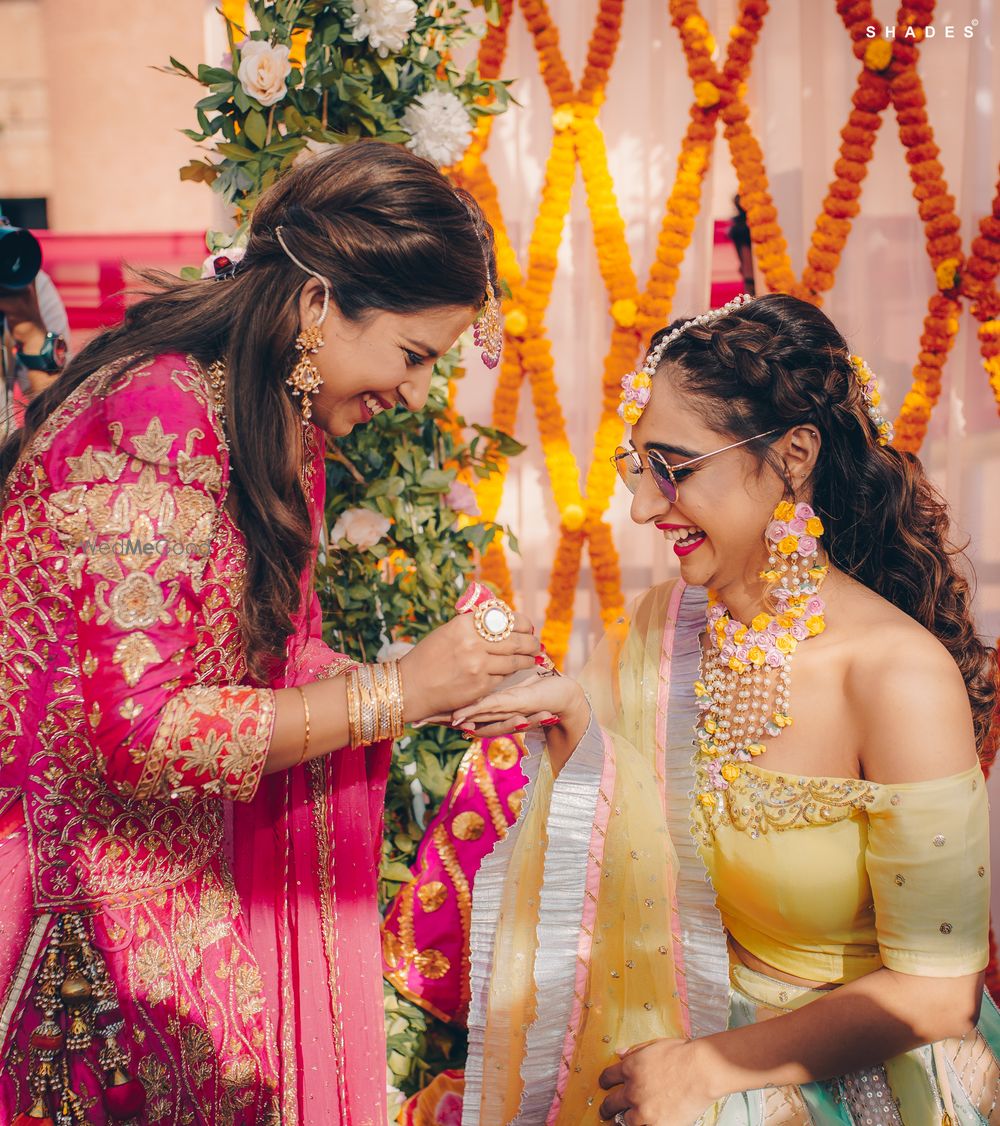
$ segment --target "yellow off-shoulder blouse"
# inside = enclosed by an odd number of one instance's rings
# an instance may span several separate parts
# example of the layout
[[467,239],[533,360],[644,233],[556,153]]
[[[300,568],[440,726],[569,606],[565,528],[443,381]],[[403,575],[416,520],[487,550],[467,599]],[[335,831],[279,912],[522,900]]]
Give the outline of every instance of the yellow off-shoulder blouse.
[[716,892],[722,921],[730,935],[749,952],[779,970],[799,978],[830,983],[850,982],[882,966],[913,975],[955,977],[981,971],[988,963],[989,877],[988,802],[980,765],[944,779],[889,785],[854,779],[817,778],[778,774],[747,763],[716,809],[695,813],[695,834]]

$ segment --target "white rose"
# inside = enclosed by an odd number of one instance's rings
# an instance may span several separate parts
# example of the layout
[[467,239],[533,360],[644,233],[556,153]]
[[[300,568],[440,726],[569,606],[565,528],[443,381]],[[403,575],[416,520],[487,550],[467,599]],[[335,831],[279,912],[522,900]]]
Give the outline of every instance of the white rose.
[[343,512],[336,522],[331,533],[331,542],[337,544],[342,540],[346,540],[359,549],[366,550],[378,543],[388,531],[392,521],[378,513],[366,508],[352,508]]
[[286,80],[291,71],[291,64],[289,60],[289,47],[284,45],[274,45],[262,40],[254,40],[245,44],[241,51],[241,59],[238,76],[245,93],[265,106],[271,106],[282,99],[286,92]]
[[400,126],[412,135],[406,145],[416,154],[430,160],[438,166],[448,166],[455,163],[464,153],[471,139],[472,123],[465,106],[455,94],[447,90],[433,89],[422,94],[409,105],[400,118]]
[[414,644],[406,641],[396,641],[390,642],[386,641],[381,647],[376,656],[376,662],[386,662],[394,660],[399,660],[414,648]]

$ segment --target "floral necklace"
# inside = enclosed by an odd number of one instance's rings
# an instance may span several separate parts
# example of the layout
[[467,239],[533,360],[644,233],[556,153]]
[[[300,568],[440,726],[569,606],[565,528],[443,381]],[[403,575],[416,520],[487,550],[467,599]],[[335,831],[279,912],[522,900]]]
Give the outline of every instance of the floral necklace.
[[810,506],[783,501],[777,508],[765,534],[770,548],[769,569],[759,573],[768,583],[781,583],[772,593],[776,614],[760,613],[747,625],[733,618],[715,591],[709,591],[708,622],[709,644],[701,659],[699,680],[693,685],[701,712],[695,728],[698,751],[697,799],[707,810],[723,808],[723,793],[742,774],[742,765],[765,753],[764,737],[776,737],[793,722],[789,709],[791,660],[799,643],[823,632],[825,605],[818,593],[830,567],[819,564],[819,540],[824,526]]

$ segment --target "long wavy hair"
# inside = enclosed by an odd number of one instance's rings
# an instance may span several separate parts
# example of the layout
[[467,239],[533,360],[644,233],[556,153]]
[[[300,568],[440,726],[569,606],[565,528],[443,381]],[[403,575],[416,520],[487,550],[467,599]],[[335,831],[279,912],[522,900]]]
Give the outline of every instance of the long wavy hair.
[[[737,440],[809,422],[819,429],[823,442],[812,477],[814,507],[826,526],[825,545],[833,564],[913,617],[945,644],[961,671],[968,692],[980,757],[989,762],[996,751],[991,735],[997,700],[997,653],[978,638],[972,618],[970,584],[960,566],[964,551],[950,541],[948,507],[926,477],[918,457],[878,443],[878,434],[868,414],[844,338],[824,313],[810,304],[787,295],[773,294],[751,301],[730,314],[688,329],[666,348],[660,366],[674,365],[679,388],[697,397],[712,428]],[[769,464],[784,481],[789,497],[793,490],[782,462],[765,441],[746,447],[763,463]],[[652,338],[655,344],[680,320]]]
[[277,226],[297,258],[330,281],[333,299],[344,318],[358,322],[376,310],[408,315],[445,306],[480,307],[489,282],[497,286],[493,232],[473,197],[453,187],[432,164],[401,147],[372,141],[353,144],[310,160],[291,170],[260,199],[253,216],[245,258],[233,279],[186,282],[164,273],[142,272],[144,298],[127,309],[123,323],[100,334],[74,357],[54,384],[28,404],[24,426],[0,446],[0,483],[7,479],[20,454],[44,420],[95,371],[114,363],[131,364],[169,351],[190,354],[203,365],[223,356],[227,363],[226,412],[236,518],[247,544],[247,576],[242,611],[247,666],[253,679],[264,683],[283,656],[301,598],[299,578],[313,547],[308,507],[298,479],[302,461],[302,423],[284,380],[295,360],[299,294],[309,278],[285,255],[274,234]]

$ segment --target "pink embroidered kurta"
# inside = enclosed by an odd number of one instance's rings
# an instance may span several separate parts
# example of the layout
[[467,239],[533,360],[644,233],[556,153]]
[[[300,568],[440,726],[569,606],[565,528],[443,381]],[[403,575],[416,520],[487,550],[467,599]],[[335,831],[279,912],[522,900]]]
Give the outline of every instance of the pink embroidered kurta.
[[[6,485],[0,554],[0,990],[0,1114],[4,1122],[31,1107],[46,1067],[67,1079],[90,1123],[105,1123],[109,1058],[143,1083],[146,1103],[138,1121],[169,1124],[383,1126],[385,1077],[376,886],[383,792],[390,748],[347,749],[261,780],[274,717],[274,688],[335,676],[351,665],[320,640],[318,603],[303,575],[304,606],[283,672],[271,688],[248,684],[239,622],[246,546],[226,507],[230,478],[227,444],[204,376],[185,356],[165,355],[121,372],[98,371],[67,399],[35,434]],[[56,1018],[63,1031],[45,1028],[47,968],[76,955],[57,945],[71,918],[83,919],[89,946],[105,967],[94,998],[114,997],[84,1014],[92,1026],[75,1048],[71,1006]],[[304,481],[319,529],[325,478],[319,442]],[[109,1021],[121,1026],[107,1058]]]

